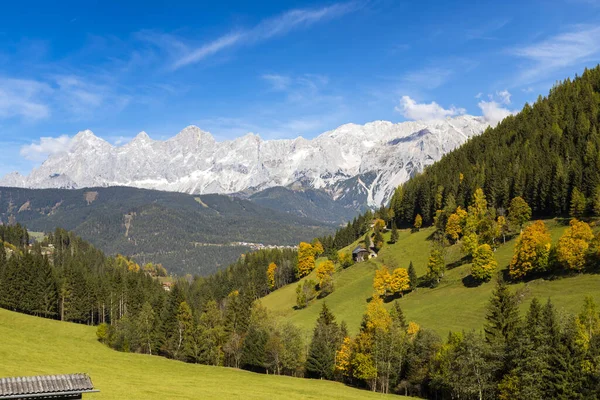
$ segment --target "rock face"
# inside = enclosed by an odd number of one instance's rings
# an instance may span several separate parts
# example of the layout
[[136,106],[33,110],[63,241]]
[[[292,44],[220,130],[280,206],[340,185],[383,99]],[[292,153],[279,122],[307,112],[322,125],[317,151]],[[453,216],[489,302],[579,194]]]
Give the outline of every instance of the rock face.
[[193,126],[187,127],[174,137],[165,141],[153,141],[145,132],[141,132],[130,142],[122,146],[115,146],[97,137],[89,130],[78,133],[64,152],[51,156],[28,176],[12,173],[0,179],[0,186],[35,188],[71,188],[124,186],[200,194],[216,193],[225,194],[244,192],[252,193],[280,185],[294,189],[311,188],[324,190],[334,199],[348,206],[358,207],[362,205],[377,206],[388,201],[397,186],[486,128],[487,124],[482,118],[465,115],[444,120],[395,123],[376,121],[363,125],[347,124],[308,140],[301,137],[291,140],[264,140],[252,133],[230,141],[217,142],[211,134]]

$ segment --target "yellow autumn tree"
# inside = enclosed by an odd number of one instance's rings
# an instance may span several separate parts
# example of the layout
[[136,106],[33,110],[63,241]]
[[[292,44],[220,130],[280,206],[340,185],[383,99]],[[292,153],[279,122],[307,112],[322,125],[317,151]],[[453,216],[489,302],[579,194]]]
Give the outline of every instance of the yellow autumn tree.
[[385,221],[383,219],[379,218],[377,219],[376,219],[373,226],[375,231],[379,230],[382,230],[386,225]]
[[420,327],[416,322],[410,321],[407,328],[407,334],[412,338],[420,331]]
[[374,296],[367,306],[367,310],[365,315],[366,323],[366,327],[368,331],[373,332],[379,331],[382,332],[388,332],[392,324],[392,320],[389,312],[385,309],[382,298],[378,296]]
[[273,262],[271,262],[268,267],[267,272],[268,283],[270,288],[270,289],[274,289],[275,285],[275,276],[277,268],[277,265]]
[[309,274],[313,270],[315,266],[315,262],[314,251],[313,247],[310,243],[302,242],[299,244],[298,255],[298,276],[303,277]]
[[585,265],[585,256],[588,250],[591,241],[594,237],[592,230],[588,224],[573,218],[570,223],[570,227],[566,230],[559,240],[556,251],[558,260],[569,269],[575,271],[581,271]]
[[473,258],[472,269],[471,274],[476,280],[485,282],[489,281],[492,277],[497,268],[497,263],[494,257],[492,249],[488,244],[484,244],[479,246],[474,253]]
[[410,289],[410,280],[408,272],[405,268],[397,268],[392,272],[390,281],[389,286],[390,291],[394,294],[401,294],[405,291]]
[[335,267],[333,262],[329,260],[328,260],[324,262],[323,262],[317,267],[316,271],[316,275],[319,280],[319,286],[323,286],[324,281],[330,279],[334,273],[335,271]]
[[516,245],[514,254],[509,267],[509,273],[511,277],[517,279],[522,278],[535,271],[542,271],[547,269],[551,245],[551,238],[547,228],[543,221],[538,220],[524,229],[520,235]]
[[414,221],[414,225],[413,226],[416,231],[419,231],[422,226],[422,216],[419,214],[417,214]]
[[353,345],[351,337],[345,337],[339,350],[337,351],[335,361],[336,359],[335,369],[341,372],[345,377],[350,371],[352,352],[352,347]]
[[388,291],[390,290],[390,285],[392,277],[387,267],[383,266],[375,272],[375,276],[373,282],[373,286],[375,293],[379,296],[386,296]]
[[315,239],[312,244],[313,250],[315,256],[319,256],[324,253],[324,249],[321,243],[318,239]]
[[448,220],[446,226],[445,232],[448,237],[455,242],[458,240],[462,232],[462,228],[460,222],[460,218],[455,212],[448,217]]
[[507,242],[506,241],[506,235],[509,231],[509,227],[507,219],[503,216],[502,215],[497,217],[497,225],[499,232],[503,239],[503,243]]

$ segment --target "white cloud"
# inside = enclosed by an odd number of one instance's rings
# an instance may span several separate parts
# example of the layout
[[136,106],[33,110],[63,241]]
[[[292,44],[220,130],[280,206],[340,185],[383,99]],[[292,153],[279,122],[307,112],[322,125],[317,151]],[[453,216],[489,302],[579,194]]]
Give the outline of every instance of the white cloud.
[[505,104],[507,105],[511,103],[511,93],[506,90],[502,90],[504,91],[496,92],[496,94],[500,99],[501,103]]
[[476,96],[475,94],[475,98],[478,99],[482,97],[483,95],[482,91],[481,93],[480,91],[479,94],[478,92]]
[[198,46],[187,44],[185,40],[171,35],[144,31],[137,34],[138,38],[153,44],[167,51],[174,59],[170,69],[175,70],[198,62],[208,57],[218,53],[226,49],[241,45],[250,45],[265,41],[278,36],[282,36],[294,30],[308,27],[316,23],[339,17],[343,15],[357,10],[362,7],[362,3],[353,2],[335,4],[326,7],[311,9],[294,9],[279,15],[273,18],[264,20],[252,28],[245,30],[235,30],[205,44]]
[[513,55],[530,61],[530,65],[521,74],[519,78],[521,83],[529,83],[538,81],[547,78],[548,74],[566,67],[575,66],[590,61],[595,61],[600,53],[600,27],[596,26],[589,26],[579,25],[572,31],[553,36],[537,43],[526,46],[515,48],[509,51]]
[[72,138],[67,135],[63,135],[57,138],[49,137],[44,137],[40,138],[39,142],[22,146],[20,150],[20,155],[28,160],[36,162],[41,162],[45,160],[51,155],[63,153],[69,151],[72,145]]
[[512,111],[504,107],[500,104],[493,100],[488,101],[480,101],[478,104],[479,108],[482,110],[483,116],[490,125],[495,126],[502,120],[508,116],[517,113],[514,111]]
[[450,109],[445,109],[435,102],[428,103],[418,103],[408,96],[402,96],[400,103],[400,105],[395,107],[396,111],[401,113],[405,118],[413,120],[426,120],[443,119],[447,117],[463,114],[466,113],[464,109],[451,106]]
[[32,80],[16,79],[0,79],[0,118],[23,117],[21,118],[36,120],[46,118],[50,115],[50,110],[45,101],[48,94],[52,92],[51,88],[44,83]]

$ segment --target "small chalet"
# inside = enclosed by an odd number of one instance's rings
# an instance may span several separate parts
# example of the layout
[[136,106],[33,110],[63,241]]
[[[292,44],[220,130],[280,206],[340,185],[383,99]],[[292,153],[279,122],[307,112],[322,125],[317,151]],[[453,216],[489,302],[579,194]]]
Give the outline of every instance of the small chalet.
[[58,375],[0,378],[0,400],[10,399],[33,400],[49,399],[60,400],[66,400],[81,399],[84,393],[100,392],[94,389],[91,379],[87,374],[71,374],[69,375]]
[[360,246],[359,246],[353,250],[352,255],[354,262],[361,262],[369,259],[370,255],[370,251]]

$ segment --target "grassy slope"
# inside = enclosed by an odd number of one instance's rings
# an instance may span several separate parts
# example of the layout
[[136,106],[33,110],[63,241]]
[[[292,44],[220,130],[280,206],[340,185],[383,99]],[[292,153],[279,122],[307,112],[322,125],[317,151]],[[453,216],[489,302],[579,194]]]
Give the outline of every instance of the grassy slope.
[[120,353],[110,349],[95,340],[95,328],[32,317],[0,309],[0,376],[19,376],[84,372],[90,374],[95,385],[101,393],[86,395],[85,399],[192,399],[233,398],[256,399],[272,398],[299,399],[317,399],[326,397],[333,399],[374,399],[384,397],[382,395],[351,388],[338,383],[278,376],[269,376],[227,368],[187,364],[154,356]]
[[[263,304],[279,315],[296,323],[308,331],[313,327],[322,303],[326,302],[340,321],[345,319],[352,334],[357,332],[368,300],[372,294],[372,280],[378,264],[383,263],[391,267],[407,267],[411,259],[419,276],[425,275],[430,246],[427,238],[433,231],[431,227],[412,234],[407,230],[401,231],[399,241],[393,245],[386,245],[381,251],[377,260],[358,264],[335,274],[336,291],[326,298],[318,300],[302,310],[294,310],[296,284],[289,285],[269,295],[262,300]],[[436,289],[422,288],[398,300],[407,318],[444,335],[450,330],[481,329],[485,316],[485,307],[495,284],[493,281],[477,287],[466,287],[462,280],[470,274],[470,264],[466,264],[448,270],[442,283]],[[592,295],[600,302],[600,275],[581,275],[552,281],[538,280],[511,285],[512,290],[522,290],[523,296],[522,309],[526,308],[534,296],[544,300],[550,297],[558,308],[573,312],[580,309],[585,295]],[[497,250],[495,256],[501,269],[507,268],[513,253],[515,240],[511,240]],[[553,220],[546,221],[554,241],[558,239],[566,227]],[[456,245],[448,250],[447,263],[456,262],[460,257],[460,250]],[[355,243],[344,250],[351,250],[358,243]]]

